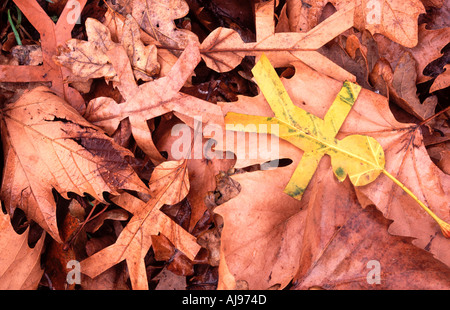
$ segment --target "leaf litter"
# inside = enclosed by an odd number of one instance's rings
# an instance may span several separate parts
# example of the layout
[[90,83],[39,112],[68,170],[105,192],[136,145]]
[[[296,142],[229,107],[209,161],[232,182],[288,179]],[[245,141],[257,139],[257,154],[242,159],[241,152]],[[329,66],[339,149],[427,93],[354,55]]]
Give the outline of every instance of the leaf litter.
[[[418,1],[379,1],[379,5],[366,6],[364,1],[317,1],[308,5],[296,0],[257,2],[254,7],[218,1],[207,5],[202,1],[78,1],[80,10],[74,13],[69,4],[14,0],[1,8],[0,14],[22,11],[25,22],[13,15],[16,32],[0,22],[2,38],[18,36],[25,48],[3,46],[0,59],[1,119],[4,160],[1,196],[6,214],[2,213],[0,236],[0,277],[5,289],[112,289],[195,289],[202,288],[215,289],[449,289],[450,246],[446,237],[449,222],[448,129],[448,65],[445,66],[448,25],[441,22],[449,2]],[[73,259],[81,263],[82,281],[75,285],[65,284],[64,264]],[[189,143],[184,158],[177,158],[177,139],[172,130],[186,125]],[[382,264],[381,283],[371,284],[366,277],[369,260]],[[230,131],[228,124],[266,125],[266,129]],[[277,151],[264,149],[271,140],[279,143]],[[196,157],[195,141],[207,147]],[[270,125],[279,125],[279,132],[270,132]],[[45,261],[42,268],[36,263],[42,255]],[[33,233],[34,247],[26,244]],[[29,43],[38,52],[27,53]],[[214,127],[218,135],[203,132]],[[234,137],[234,143],[224,143],[228,137]],[[201,117],[203,128],[194,126]]]

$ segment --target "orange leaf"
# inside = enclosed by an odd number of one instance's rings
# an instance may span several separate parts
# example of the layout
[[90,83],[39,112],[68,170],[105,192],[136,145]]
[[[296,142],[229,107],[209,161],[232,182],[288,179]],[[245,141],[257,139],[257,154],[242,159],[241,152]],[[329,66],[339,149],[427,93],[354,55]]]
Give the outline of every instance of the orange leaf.
[[107,133],[112,134],[117,128],[121,120],[128,117],[131,123],[133,136],[138,146],[156,162],[162,162],[164,159],[154,145],[150,130],[147,124],[148,120],[172,111],[180,118],[191,125],[194,118],[201,119],[204,124],[211,124],[218,125],[223,124],[223,117],[218,106],[194,97],[178,92],[189,77],[200,60],[198,48],[195,43],[190,43],[166,76],[139,86],[135,82],[127,56],[121,47],[116,47],[106,52],[120,78],[120,83],[118,87],[126,102],[119,104],[109,97],[99,97],[89,102],[86,115],[88,120],[104,129]]
[[181,251],[192,261],[200,248],[194,237],[184,230],[166,215],[159,210],[164,204],[177,202],[185,197],[189,189],[189,183],[186,168],[186,162],[182,160],[165,162],[155,168],[150,181],[150,189],[153,194],[147,203],[129,194],[123,194],[112,201],[134,214],[130,221],[119,236],[114,244],[98,252],[81,262],[82,272],[93,278],[121,261],[126,260],[133,289],[148,289],[148,282],[145,269],[144,258],[152,244],[152,235],[163,234]]
[[0,211],[0,290],[27,290],[36,289],[44,271],[40,266],[40,257],[44,244],[45,232],[33,248],[28,247],[28,237],[29,229],[20,235],[15,232],[10,222],[10,218],[8,214],[4,214]]
[[[239,174],[232,177],[242,188],[238,196],[219,206],[215,211],[224,217],[221,245],[228,268],[236,280],[246,280],[251,288],[267,288],[277,284],[281,287],[287,285],[299,266],[298,259],[303,255],[309,255],[298,247],[305,235],[305,213],[309,205],[324,195],[331,200],[326,206],[346,204],[344,200],[351,195],[347,189],[331,190],[331,181],[318,181],[317,177],[327,173],[331,174],[329,162],[322,162],[300,203],[282,192],[303,155],[295,146],[281,140],[279,146],[279,153],[273,152],[259,158],[249,158],[249,150],[257,150],[260,143],[241,149],[238,144],[233,148],[219,148],[235,152],[237,158],[236,169],[270,160],[288,158],[293,161],[290,165],[273,169]],[[450,178],[432,163],[423,144],[420,132],[416,124],[403,124],[396,121],[390,112],[387,99],[370,91],[362,89],[357,100],[341,128],[338,139],[353,134],[364,134],[375,138],[385,150],[386,170],[395,172],[394,176],[410,189],[436,213],[445,220],[449,222],[448,203]],[[383,174],[371,184],[355,188],[360,205],[374,204],[383,216],[394,221],[389,226],[389,234],[416,238],[412,243],[431,252],[439,260],[450,266],[450,248],[447,240],[439,231],[439,227],[422,209],[418,208],[413,199]],[[342,83],[318,73],[301,63],[295,63],[296,74],[291,78],[282,81],[294,104],[322,119],[340,90]],[[261,94],[253,98],[242,97],[236,103],[222,103],[224,114],[231,112],[269,117],[275,116]],[[251,138],[254,133],[239,133],[236,141],[266,141],[266,135],[260,134]],[[334,227],[324,219],[323,230],[334,231]],[[321,184],[322,190],[315,192],[311,189]],[[328,216],[338,216],[337,211]],[[312,233],[309,238],[316,238]]]
[[56,240],[60,241],[56,219],[56,208],[52,192],[52,187],[67,198],[67,192],[74,192],[80,195],[88,193],[98,200],[103,201],[103,192],[118,194],[118,189],[129,189],[145,193],[149,191],[125,160],[125,156],[134,157],[130,151],[115,144],[113,140],[81,117],[77,111],[45,87],[38,87],[22,96],[18,101],[3,110],[1,121],[3,144],[5,155],[5,171],[2,185],[1,194],[6,206],[11,212],[17,207],[25,211],[28,217],[34,220]]
[[71,38],[71,32],[78,18],[72,14],[80,14],[87,0],[78,0],[79,10],[73,10],[73,6],[68,1],[56,24],[52,20],[45,12],[36,0],[13,0],[30,22],[40,33],[43,58],[43,66],[0,66],[0,81],[7,82],[51,82],[51,89],[57,94],[71,104],[80,113],[84,113],[85,107],[85,101],[75,89],[71,88],[65,80],[70,73],[67,69],[60,67],[53,62],[53,56],[57,54],[58,50],[58,45],[62,44],[67,40]]

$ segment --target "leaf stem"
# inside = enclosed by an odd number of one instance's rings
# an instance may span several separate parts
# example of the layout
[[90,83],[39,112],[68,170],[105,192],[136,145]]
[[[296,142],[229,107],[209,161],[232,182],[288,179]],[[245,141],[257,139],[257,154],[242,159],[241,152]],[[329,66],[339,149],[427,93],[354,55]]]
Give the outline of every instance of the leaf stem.
[[383,168],[382,172],[401,188],[419,204],[439,225],[443,234],[446,238],[450,238],[450,224],[447,223],[441,219],[432,211],[420,200],[404,185],[392,175],[387,171]]
[[440,115],[444,113],[445,113],[450,110],[450,106],[446,108],[437,113],[426,119],[421,122],[418,126],[419,127],[423,125]]
[[22,45],[22,43],[20,37],[20,36],[14,24],[11,15],[10,10],[9,8],[7,12],[8,18],[8,22],[9,20],[10,25],[15,37],[16,41],[18,45]]

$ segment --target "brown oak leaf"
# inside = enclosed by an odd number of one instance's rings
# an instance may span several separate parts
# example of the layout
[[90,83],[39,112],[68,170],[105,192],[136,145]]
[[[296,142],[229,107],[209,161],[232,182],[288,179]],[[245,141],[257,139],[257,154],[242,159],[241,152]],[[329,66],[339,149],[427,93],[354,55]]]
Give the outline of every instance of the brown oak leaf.
[[307,1],[293,0],[287,0],[287,12],[289,17],[290,31],[308,31],[317,25],[322,14],[323,9],[327,3],[333,4],[337,10],[350,4],[355,5],[355,27],[361,31],[365,29],[369,30],[372,34],[378,33],[384,35],[390,39],[406,47],[412,47],[416,46],[418,39],[417,32],[418,28],[417,21],[420,14],[425,13],[425,9],[421,1],[417,0],[383,0],[379,1],[361,0]]
[[173,204],[182,200],[187,194],[189,190],[189,181],[185,159],[179,161],[167,161],[156,167],[152,174],[149,185],[152,195],[150,199],[146,202],[126,193],[116,197],[113,201],[134,215],[119,236],[114,244],[94,254],[81,262],[82,272],[92,278],[97,276],[109,268],[126,259],[127,264],[133,289],[148,289],[148,283],[145,266],[144,259],[152,244],[152,236],[162,233],[167,238],[192,261],[200,248],[194,237],[184,230],[166,215],[159,210],[164,204]]

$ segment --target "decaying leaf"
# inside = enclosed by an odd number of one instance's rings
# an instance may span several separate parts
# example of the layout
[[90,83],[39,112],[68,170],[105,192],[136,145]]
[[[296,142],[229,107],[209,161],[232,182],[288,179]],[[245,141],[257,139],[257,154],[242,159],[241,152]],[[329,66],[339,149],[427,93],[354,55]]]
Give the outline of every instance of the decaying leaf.
[[450,31],[450,27],[438,29],[430,30],[426,28],[426,24],[421,24],[418,29],[418,44],[411,48],[406,48],[396,43],[381,35],[375,35],[374,38],[377,42],[379,50],[380,56],[387,59],[394,69],[406,50],[410,52],[416,61],[416,66],[417,78],[416,83],[422,83],[431,79],[431,77],[424,75],[424,69],[433,61],[442,56],[442,50],[448,43],[448,39]]
[[[226,171],[231,168],[234,162],[234,157],[227,159],[226,154],[222,154],[222,158],[211,152],[203,151],[214,141],[201,136],[202,132],[196,132],[190,127],[188,132],[181,132],[182,136],[172,133],[176,126],[182,124],[180,120],[173,118],[171,120],[161,124],[156,133],[159,138],[156,142],[158,150],[167,152],[168,156],[168,160],[175,160],[174,147],[180,139],[186,139],[190,144],[195,142],[195,146],[190,149],[191,153],[187,160],[187,164],[190,182],[190,190],[187,197],[191,206],[191,211],[190,228],[193,228],[203,215],[207,209],[205,202],[205,198],[208,192],[214,190],[216,186],[216,180],[215,176],[221,171]],[[202,154],[198,158],[199,145],[203,149]],[[183,150],[185,153],[189,150]]]
[[377,88],[381,89],[383,94],[389,96],[392,100],[394,102],[404,110],[413,115],[418,119],[423,121],[434,114],[437,103],[436,96],[431,96],[426,98],[423,103],[421,103],[417,94],[416,80],[417,74],[415,69],[416,63],[410,52],[406,51],[393,70],[387,60],[383,58],[379,59],[375,65],[373,70],[370,75],[370,79]]
[[191,126],[194,118],[201,119],[204,124],[220,125],[224,122],[218,106],[180,92],[179,91],[189,77],[200,59],[198,48],[195,43],[188,45],[183,53],[167,75],[154,81],[148,82],[138,86],[133,78],[129,62],[121,47],[116,47],[107,52],[120,79],[118,87],[126,102],[119,104],[109,97],[99,97],[89,102],[86,115],[88,120],[104,129],[107,133],[112,134],[117,128],[121,120],[128,117],[131,123],[133,136],[138,146],[156,162],[162,162],[164,159],[154,145],[150,130],[146,121],[172,111],[180,118]]
[[98,252],[81,262],[82,272],[93,278],[122,261],[126,260],[133,289],[148,289],[148,282],[145,269],[144,258],[152,244],[152,236],[160,233],[167,237],[172,243],[192,261],[200,248],[194,237],[184,230],[159,210],[165,204],[176,203],[185,197],[189,189],[189,180],[185,160],[180,161],[167,161],[156,167],[150,180],[149,187],[153,195],[147,203],[129,194],[123,194],[114,199],[114,202],[134,215],[114,244]]
[[[33,289],[47,285],[51,289],[130,289],[191,289],[450,289],[450,237],[448,108],[444,103],[448,81],[448,15],[449,0],[306,0],[266,1],[134,0],[11,0],[0,6],[4,29],[0,29],[0,119],[4,156],[3,176],[0,197],[9,216],[0,212],[0,289]],[[81,285],[68,283],[69,262],[81,261]],[[34,230],[39,224],[45,231],[38,241]]]
[[[361,88],[357,85],[346,81],[340,92],[325,116],[323,121],[293,104],[279,79],[277,74],[264,54],[252,70],[260,88],[275,115],[274,118],[231,113],[227,114],[225,120],[227,124],[244,125],[243,130],[247,132],[246,126],[252,124],[260,126],[255,132],[275,134],[305,151],[301,161],[284,191],[294,198],[301,199],[303,194],[323,155],[328,154],[332,159],[333,170],[338,179],[342,181],[348,176],[355,186],[365,185],[375,180],[380,173],[384,171],[384,153],[377,141],[368,136],[354,135],[342,140],[334,139],[357,98]],[[276,127],[277,133],[273,132],[272,125]],[[268,127],[261,127],[262,123]]]
[[10,216],[0,211],[0,290],[26,290],[37,289],[40,280],[44,271],[40,265],[40,258],[44,243],[45,235],[44,233],[34,247],[30,248],[28,244],[28,237],[29,229],[20,235],[15,232],[10,222]]
[[52,57],[58,53],[58,45],[62,44],[67,40],[71,38],[71,32],[87,0],[83,0],[77,1],[79,11],[73,9],[73,4],[68,1],[56,24],[46,13],[36,0],[14,0],[14,2],[40,34],[42,40],[41,44],[43,59],[43,66],[0,66],[0,80],[10,82],[52,82],[51,89],[77,109],[78,112],[83,113],[85,109],[85,105],[84,100],[79,93],[68,85],[66,78],[70,73],[66,68],[62,68],[54,63]]
[[446,70],[438,76],[435,80],[430,88],[430,92],[435,92],[435,91],[443,89],[450,86],[450,65],[447,64],[444,68]]
[[120,14],[125,16],[129,14],[132,15],[142,29],[155,40],[164,46],[168,47],[183,48],[187,46],[190,41],[198,42],[197,36],[189,30],[177,28],[175,24],[175,20],[185,17],[189,11],[189,7],[185,0],[123,0],[109,1],[110,8]]
[[132,15],[138,22],[140,27],[146,31],[150,35],[159,42],[165,46],[183,48],[192,42],[198,42],[197,36],[192,32],[185,29],[180,29],[175,26],[174,20],[181,18],[187,15],[189,11],[189,7],[185,0],[134,0],[132,4]]
[[[109,29],[112,38],[114,42],[119,42],[123,35],[123,30],[126,18],[120,14],[116,12],[109,8],[105,15],[105,21],[102,23]],[[157,51],[157,62],[160,67],[159,77],[165,76],[176,62],[178,58],[168,50],[160,48]],[[158,41],[149,35],[144,31],[140,28],[140,38],[144,45],[149,46],[155,46],[160,44]]]
[[123,29],[122,44],[125,48],[130,58],[131,65],[133,69],[136,80],[148,81],[150,80],[159,73],[160,66],[157,60],[157,50],[155,45],[144,45],[140,38],[140,27],[131,16],[128,16],[125,22]]
[[88,41],[73,39],[67,41],[60,51],[60,55],[53,58],[60,65],[70,69],[74,76],[70,76],[71,81],[76,81],[104,77],[107,81],[111,80],[117,82],[119,81],[118,73],[114,69],[112,62],[107,55],[107,51],[118,45],[122,45],[126,51],[131,63],[136,80],[150,81],[154,75],[158,75],[160,66],[157,60],[157,51],[155,45],[147,45],[146,47],[140,39],[140,34],[139,27],[130,15],[124,22],[120,44],[113,42],[108,28],[97,20],[88,17],[86,24],[86,29]]
[[104,201],[103,192],[118,194],[118,189],[128,189],[146,193],[148,189],[125,160],[126,156],[134,157],[130,151],[117,145],[99,129],[88,122],[75,110],[47,88],[38,87],[22,96],[17,102],[6,107],[2,112],[2,136],[5,155],[5,166],[1,194],[7,208],[12,213],[17,206],[43,228],[56,240],[60,241],[56,220],[56,208],[52,193],[52,187],[65,197],[69,192],[74,192],[80,195],[89,194],[99,201]]
[[361,30],[365,29],[369,30],[372,34],[379,33],[400,44],[407,47],[413,47],[418,43],[417,32],[417,21],[419,14],[425,13],[425,9],[421,1],[417,0],[410,0],[406,1],[400,0],[384,0],[380,1],[360,0],[338,0],[330,1],[326,0],[318,1],[287,0],[287,11],[289,18],[289,22],[291,31],[309,31],[318,24],[323,9],[327,3],[333,4],[337,10],[352,3],[355,7],[355,27]]
[[[316,180],[309,204],[304,224],[303,237],[301,244],[302,253],[298,262],[299,268],[293,282],[295,289],[307,289],[313,287],[319,287],[326,289],[407,289],[415,288],[428,289],[448,289],[450,283],[449,276],[450,268],[434,258],[432,254],[416,247],[411,244],[411,238],[393,236],[386,231],[391,222],[383,217],[381,213],[371,206],[364,209],[359,205],[356,195],[349,187],[349,182],[339,183],[333,181],[329,175],[322,175]],[[380,267],[378,276],[370,271]],[[327,195],[331,191],[336,195]],[[345,187],[345,192],[338,188]]]
[[[327,154],[331,157],[333,170],[338,180],[342,181],[348,176],[355,186],[363,186],[373,182],[382,172],[409,195],[439,224],[445,237],[450,238],[450,225],[438,217],[415,196],[410,190],[384,169],[385,159],[382,147],[373,137],[361,135],[350,135],[341,140],[334,139],[358,97],[361,87],[348,81],[344,82],[343,86],[327,112],[323,120],[294,105],[272,66],[264,54],[252,70],[260,88],[275,115],[274,119],[270,117],[253,116],[242,114],[228,113],[225,118],[226,124],[243,125],[245,126],[233,130],[274,134],[289,142],[305,151],[299,164],[284,191],[289,195],[297,199],[301,198],[323,155]],[[253,124],[254,128],[247,128]]]
[[[236,153],[237,159],[236,168],[275,159],[289,158],[293,161],[291,165],[270,170],[239,174],[232,177],[241,184],[242,189],[239,195],[217,208],[216,212],[224,216],[224,229],[222,233],[222,247],[227,266],[236,280],[243,279],[250,283],[267,287],[280,283],[282,287],[289,282],[289,277],[298,267],[295,257],[299,257],[301,251],[297,246],[298,242],[292,240],[301,240],[301,232],[305,216],[303,212],[312,198],[307,190],[301,202],[297,202],[292,198],[282,192],[297,166],[303,152],[295,153],[293,145],[280,141],[279,153],[273,152],[264,158],[249,159],[248,149],[227,149]],[[419,199],[427,202],[431,209],[443,219],[448,221],[448,183],[450,179],[433,164],[427,154],[422,142],[420,133],[416,125],[398,123],[390,113],[386,98],[363,89],[341,128],[338,139],[355,133],[367,135],[376,139],[384,149],[386,164],[386,170],[394,172],[394,176],[414,192]],[[386,176],[382,175],[370,184],[355,189],[361,205],[374,204],[386,218],[393,220],[388,230],[390,234],[417,238],[412,243],[433,253],[435,257],[446,264],[450,264],[450,250],[447,239],[439,232],[439,227],[418,207],[414,201]],[[341,88],[341,83],[318,73],[301,63],[295,63],[296,73],[291,79],[284,79],[283,83],[294,103],[310,113],[323,119],[331,104]],[[261,95],[250,100],[242,96],[237,103],[223,103],[224,114],[230,112],[268,117],[275,116]],[[265,134],[257,134],[258,139],[265,141]],[[318,168],[315,174],[329,173]],[[259,199],[261,192],[270,193],[263,198]],[[327,191],[326,196],[338,194]]]
[[200,48],[202,57],[207,65],[214,70],[221,72],[228,71],[239,65],[244,56],[259,56],[264,52],[271,61],[274,67],[282,67],[287,66],[293,61],[301,60],[318,71],[342,81],[346,80],[355,81],[354,76],[341,68],[324,56],[314,51],[335,37],[353,26],[354,6],[350,5],[344,8],[313,29],[306,33],[275,33],[275,29],[273,17],[273,0],[257,5],[256,24],[257,42],[244,43],[237,32],[231,29],[219,28],[213,31],[202,43]]

